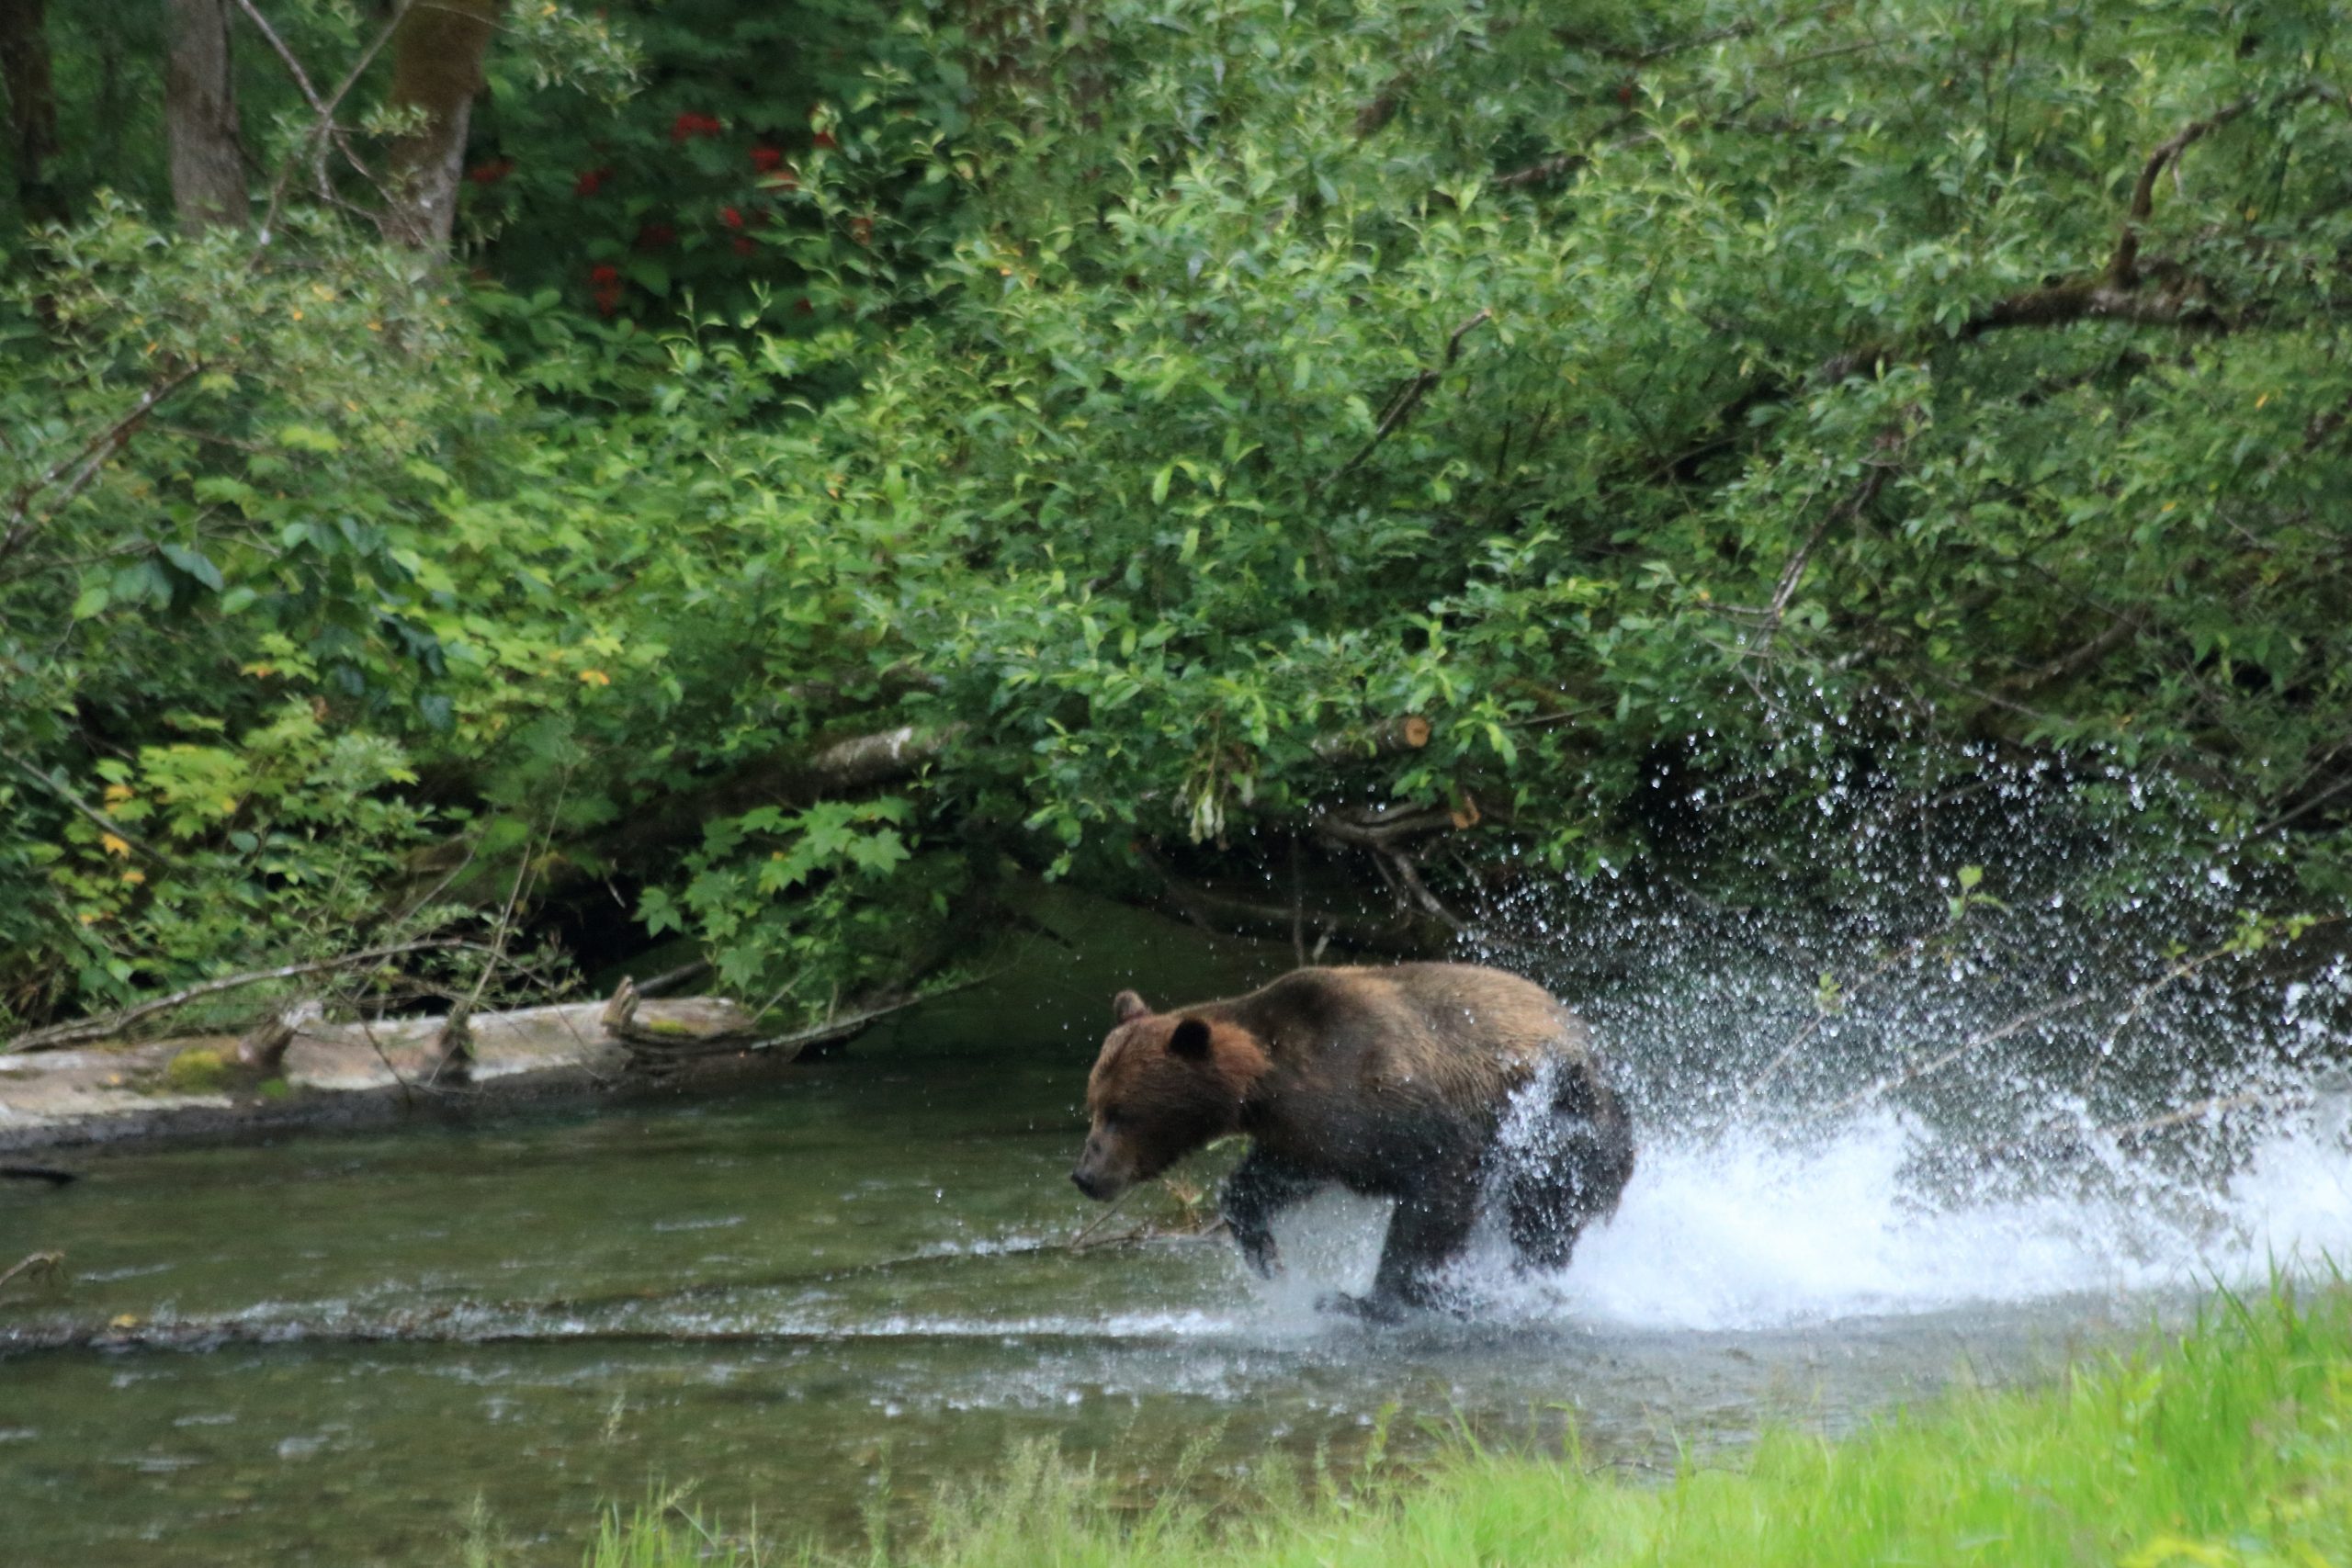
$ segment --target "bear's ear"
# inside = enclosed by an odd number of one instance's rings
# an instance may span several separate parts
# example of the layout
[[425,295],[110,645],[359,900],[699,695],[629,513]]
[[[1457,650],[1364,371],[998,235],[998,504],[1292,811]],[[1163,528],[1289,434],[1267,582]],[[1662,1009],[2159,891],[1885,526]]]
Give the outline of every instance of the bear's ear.
[[1170,1055],[1186,1060],[1198,1061],[1206,1060],[1210,1055],[1211,1040],[1210,1027],[1204,1020],[1187,1016],[1177,1022],[1169,1038],[1168,1048]]
[[1137,1017],[1148,1015],[1151,1010],[1136,990],[1128,989],[1120,991],[1114,998],[1113,1009],[1115,1021],[1123,1025]]

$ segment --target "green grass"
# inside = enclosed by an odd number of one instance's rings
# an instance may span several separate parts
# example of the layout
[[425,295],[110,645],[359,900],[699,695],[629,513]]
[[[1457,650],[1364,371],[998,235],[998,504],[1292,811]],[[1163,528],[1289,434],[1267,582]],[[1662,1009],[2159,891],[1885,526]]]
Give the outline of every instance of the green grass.
[[1344,1487],[1277,1474],[1253,1504],[1211,1509],[1172,1485],[1148,1512],[1118,1506],[1108,1481],[1041,1448],[1023,1450],[985,1484],[940,1500],[917,1540],[875,1540],[851,1559],[732,1540],[673,1505],[610,1516],[585,1559],[592,1568],[720,1568],[845,1561],[952,1568],[1140,1568],[1213,1562],[1255,1568],[1451,1568],[1470,1564],[1687,1565],[1690,1568],[1835,1568],[1848,1564],[2112,1564],[2119,1568],[2340,1568],[2352,1562],[2352,1292],[2340,1283],[2300,1297],[2282,1286],[2249,1302],[2223,1296],[2187,1335],[2078,1368],[2055,1385],[2023,1393],[1959,1392],[1835,1442],[1784,1430],[1763,1438],[1738,1469],[1690,1467],[1667,1486],[1637,1486],[1587,1469],[1575,1450],[1551,1460],[1464,1450],[1409,1477],[1393,1477],[1377,1463]]

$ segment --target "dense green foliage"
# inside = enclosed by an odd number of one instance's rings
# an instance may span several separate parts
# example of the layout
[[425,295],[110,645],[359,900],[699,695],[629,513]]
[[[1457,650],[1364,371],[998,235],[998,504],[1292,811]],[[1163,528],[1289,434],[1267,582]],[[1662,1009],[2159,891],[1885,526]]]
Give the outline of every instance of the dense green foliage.
[[[521,874],[550,929],[609,928],[616,892],[647,931],[695,936],[732,988],[808,1012],[954,957],[1009,865],[1154,893],[1158,865],[1246,882],[1308,858],[1320,886],[1385,878],[1408,910],[1498,928],[1565,875],[1668,874],[1736,902],[1839,904],[1882,936],[1939,921],[1965,862],[1977,902],[2135,909],[2162,949],[2254,952],[2352,893],[2352,427],[2345,8],[2318,3],[1513,6],[1211,4],[864,8],[615,5],[616,44],[542,26],[493,56],[457,267],[380,247],[360,217],[293,201],[272,235],[168,236],[148,152],[80,153],[79,223],[18,247],[0,397],[12,496],[0,558],[0,1003],[28,1021],[281,957],[290,939],[349,949],[499,905]],[[331,77],[366,37],[355,12],[288,0],[288,32]],[[254,51],[255,141],[289,145],[305,125]],[[567,71],[599,87],[621,48],[641,61],[633,98],[541,86]],[[1433,724],[1427,748],[1388,752],[1363,739],[1408,714]],[[1389,835],[1392,804],[1441,832]]]
[[[1428,1475],[1403,1474],[1374,1461],[1352,1487],[1318,1473],[1309,1484],[1272,1455],[1255,1500],[1219,1514],[1166,1485],[1141,1513],[1120,1508],[1113,1461],[1081,1468],[1047,1450],[1026,1450],[991,1483],[944,1502],[921,1540],[899,1550],[878,1539],[869,1560],[975,1568],[995,1564],[1429,1564],[1465,1562],[1714,1565],[2113,1562],[2127,1568],[2318,1568],[2352,1553],[2352,1315],[2341,1290],[2300,1305],[2290,1296],[2224,1307],[2164,1351],[2079,1369],[2058,1388],[2012,1393],[1966,1391],[1836,1442],[1788,1430],[1767,1435],[1739,1470],[1688,1465],[1665,1487],[1625,1482],[1572,1449],[1561,1461],[1470,1449]],[[584,1559],[594,1568],[832,1560],[723,1537],[674,1505],[608,1518]]]

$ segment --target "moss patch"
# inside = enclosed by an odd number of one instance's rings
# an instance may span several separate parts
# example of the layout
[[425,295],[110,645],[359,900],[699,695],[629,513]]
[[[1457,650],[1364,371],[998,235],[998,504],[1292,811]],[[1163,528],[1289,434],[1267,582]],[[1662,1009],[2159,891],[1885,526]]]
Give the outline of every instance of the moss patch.
[[220,1050],[194,1046],[176,1055],[164,1068],[163,1078],[165,1088],[174,1092],[187,1094],[221,1093],[235,1088],[240,1076],[232,1057]]

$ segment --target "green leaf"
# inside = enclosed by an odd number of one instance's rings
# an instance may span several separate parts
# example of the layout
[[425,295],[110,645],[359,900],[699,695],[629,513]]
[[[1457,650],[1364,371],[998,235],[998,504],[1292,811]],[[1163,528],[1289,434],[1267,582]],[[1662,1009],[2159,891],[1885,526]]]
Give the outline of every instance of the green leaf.
[[175,545],[164,545],[161,553],[182,571],[215,592],[220,592],[224,587],[224,581],[217,567],[203,554],[194,549]]
[[292,449],[325,455],[336,454],[343,450],[343,442],[332,433],[315,426],[300,423],[290,423],[281,427],[277,434],[279,446]]

